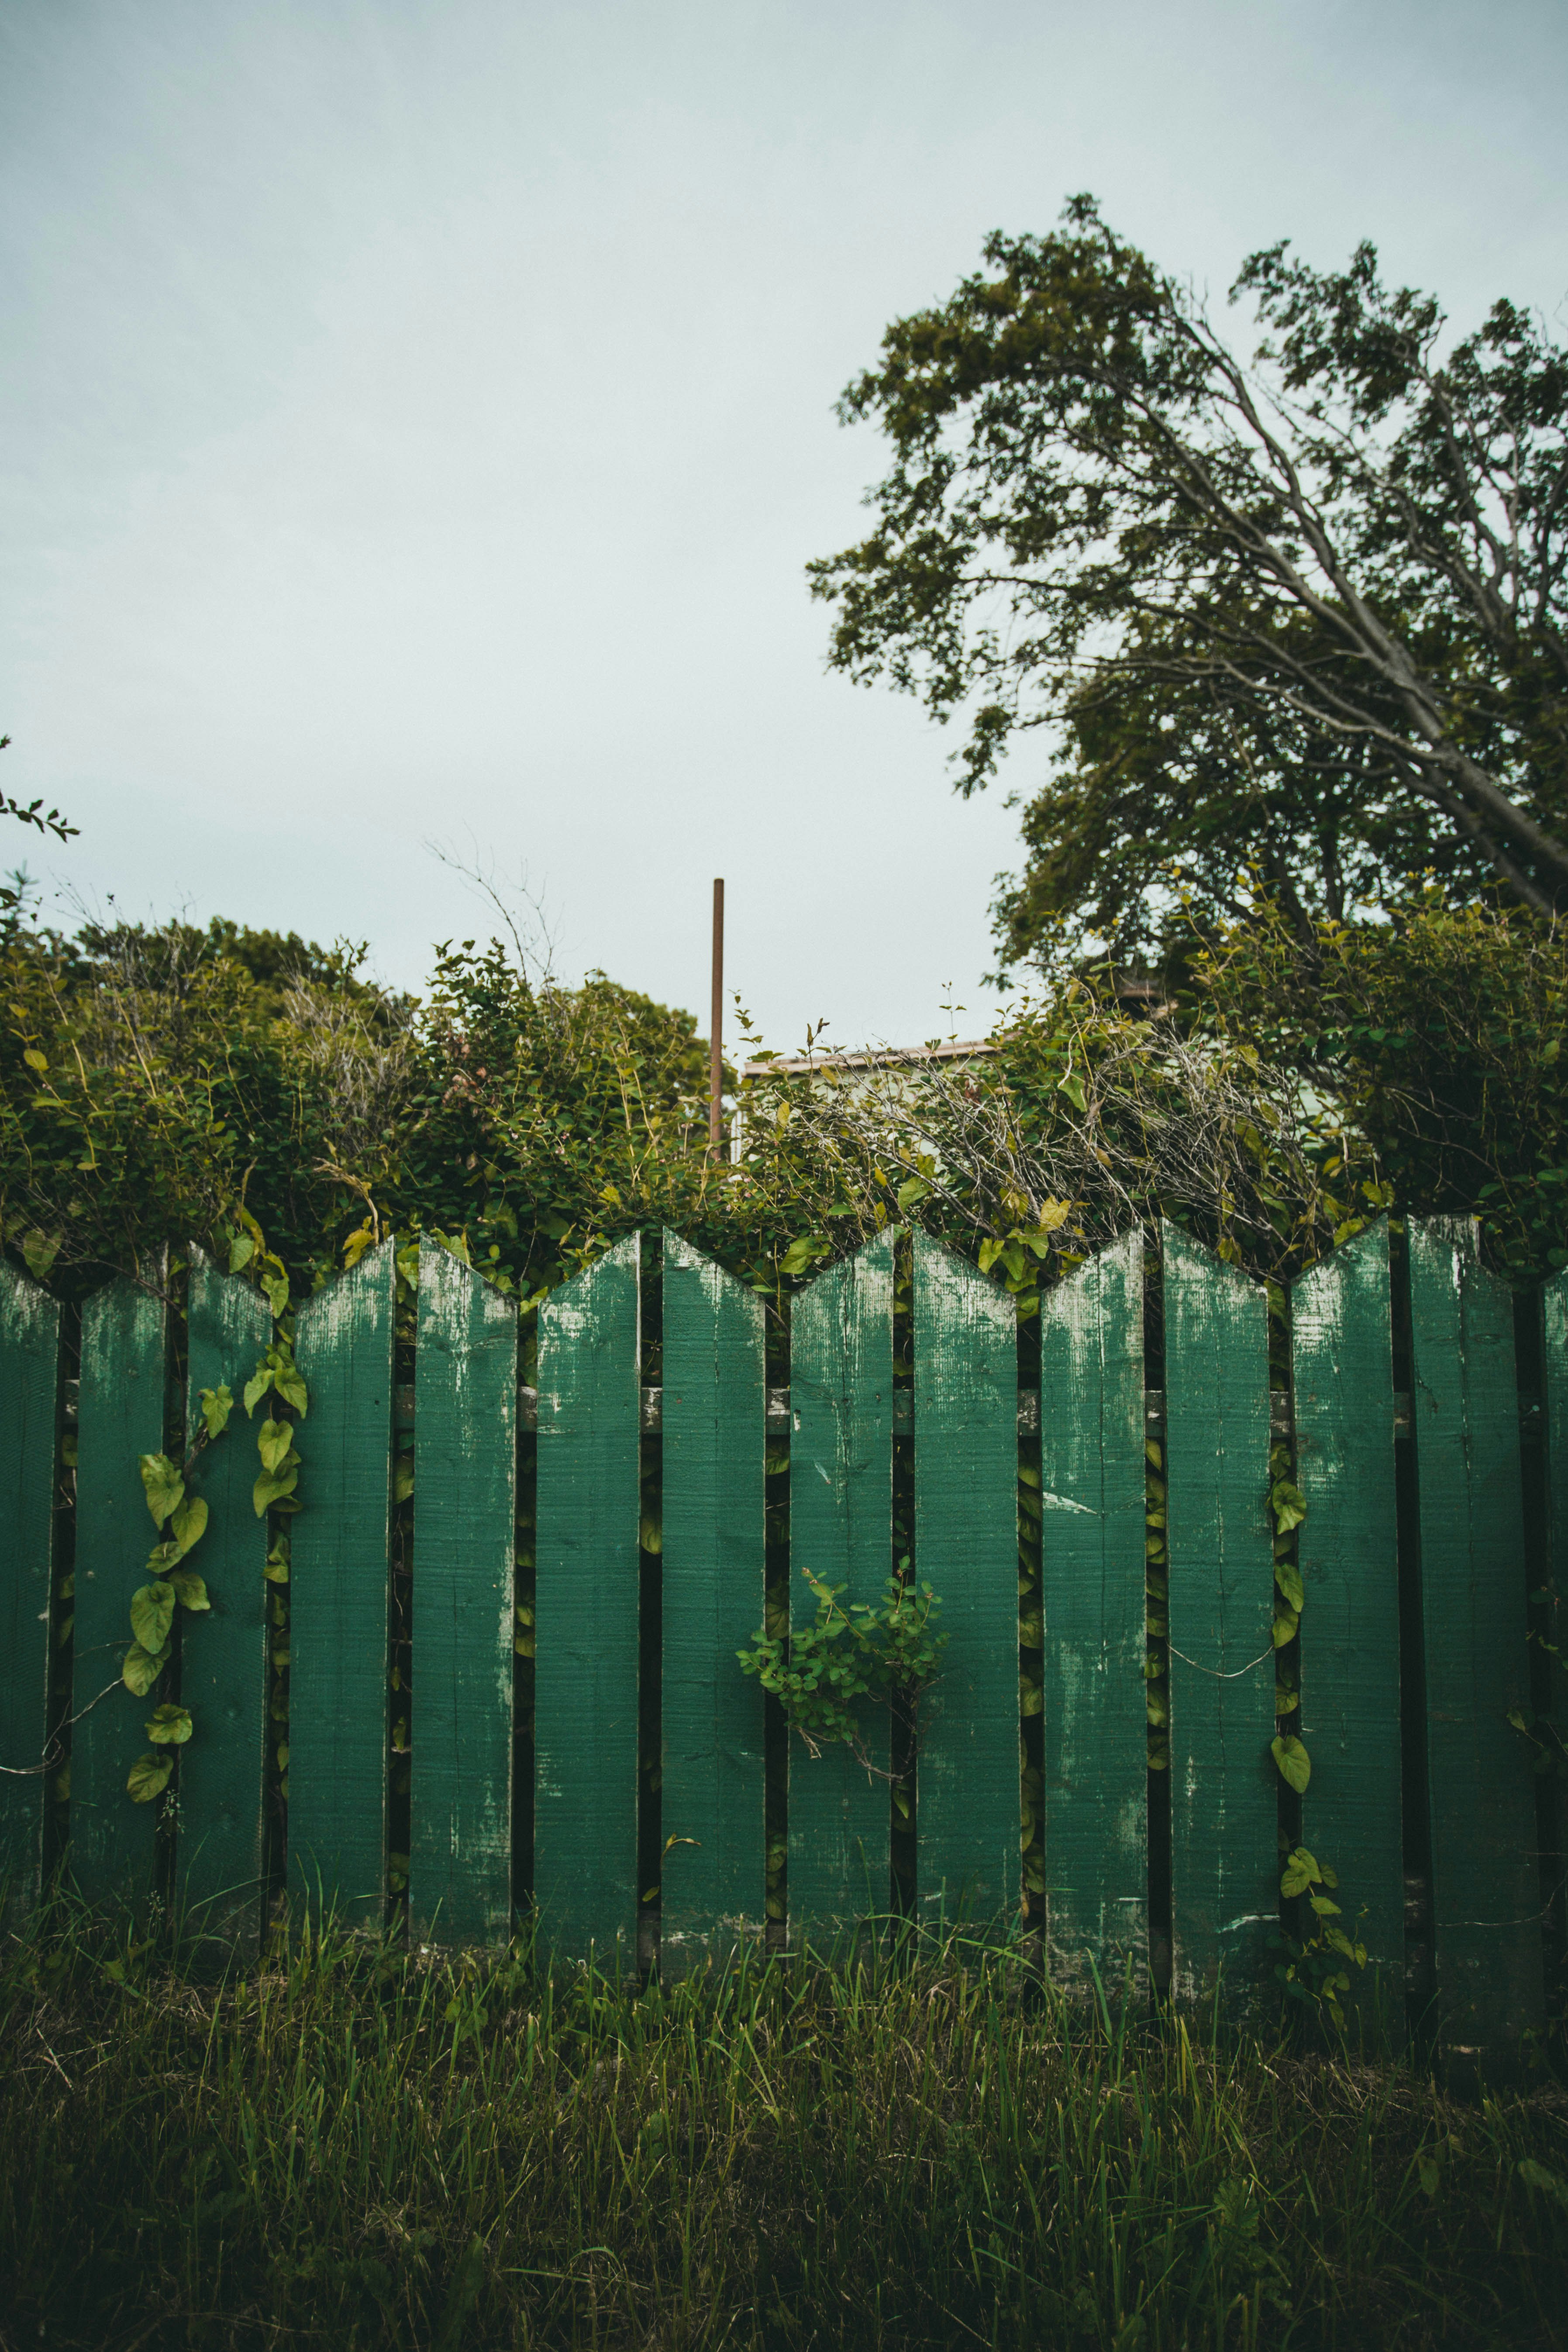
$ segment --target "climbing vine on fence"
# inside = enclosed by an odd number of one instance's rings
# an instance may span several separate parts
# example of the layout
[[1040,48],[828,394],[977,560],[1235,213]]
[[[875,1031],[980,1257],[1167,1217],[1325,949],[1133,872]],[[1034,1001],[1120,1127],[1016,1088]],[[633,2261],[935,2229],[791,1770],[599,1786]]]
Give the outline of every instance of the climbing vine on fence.
[[[187,1562],[209,1526],[209,1506],[191,1486],[201,1458],[227,1433],[236,1399],[227,1382],[199,1391],[200,1424],[179,1464],[163,1453],[141,1454],[139,1466],[147,1505],[159,1538],[147,1561],[147,1580],[131,1597],[132,1643],[121,1665],[121,1679],[132,1695],[156,1700],[145,1727],[150,1748],[132,1764],[126,1785],[132,1802],[150,1802],[161,1794],[172,1775],[174,1750],[189,1742],[197,1727],[191,1711],[175,1698],[156,1696],[174,1657],[176,1613],[200,1614],[211,1609],[205,1578]],[[245,1382],[242,1400],[247,1418],[268,1402],[255,1432],[259,1465],[251,1494],[257,1517],[285,1517],[300,1508],[297,1490],[301,1462],[289,1413],[304,1418],[309,1392],[294,1358],[288,1275],[254,1219],[242,1210],[240,1228],[230,1236],[229,1272],[251,1274],[275,1317],[274,1337]],[[285,1529],[274,1528],[265,1574],[276,1587],[289,1580],[289,1542]],[[288,1666],[286,1601],[275,1591],[271,1616],[285,1643],[271,1654],[275,1672]],[[287,1744],[278,1752],[280,1769],[287,1770]]]

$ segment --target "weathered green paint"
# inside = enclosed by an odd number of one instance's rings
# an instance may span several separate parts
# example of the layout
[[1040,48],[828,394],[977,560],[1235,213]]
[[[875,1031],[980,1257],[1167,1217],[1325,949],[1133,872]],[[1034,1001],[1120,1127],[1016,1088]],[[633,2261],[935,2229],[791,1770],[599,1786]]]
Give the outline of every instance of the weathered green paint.
[[139,1457],[163,1450],[166,1309],[161,1295],[164,1266],[149,1267],[147,1287],[123,1276],[87,1301],[83,1308],[80,1365],[72,1714],[80,1717],[71,1734],[70,1866],[77,1886],[88,1901],[145,1893],[152,1878],[158,1803],[133,1804],[125,1788],[130,1767],[149,1749],[144,1727],[160,1693],[140,1699],[122,1687],[99,1697],[115,1681],[131,1643],[129,1612],[132,1594],[147,1579],[146,1560],[158,1539],[140,1474]]
[[[1297,1538],[1305,1600],[1300,1626],[1300,1708],[1282,1727],[1298,1728],[1310,1756],[1311,1776],[1302,1804],[1303,1843],[1338,1873],[1344,1918],[1381,1977],[1384,2026],[1402,2035],[1404,2014],[1404,1917],[1399,1597],[1394,1437],[1391,1303],[1387,1228],[1381,1223],[1337,1251],[1298,1280],[1292,1293],[1294,1414],[1300,1486],[1309,1507]],[[1353,1969],[1351,2000],[1363,1990]]]
[[635,1954],[637,1918],[639,1650],[639,1459],[640,1236],[633,1234],[553,1294],[540,1312],[537,1495],[534,1881],[541,1937],[557,1955],[630,1965]]
[[1278,1776],[1269,1748],[1275,1731],[1272,1528],[1268,1507],[1269,1393],[1266,1296],[1263,1289],[1168,1226],[1163,1228],[1170,1675],[1173,1988],[1184,2001],[1208,1995],[1221,1969],[1233,2008],[1245,2011],[1273,1965],[1268,1941],[1279,1921]]
[[1442,2032],[1451,2047],[1478,2053],[1483,2068],[1495,2074],[1518,2063],[1521,2034],[1541,2022],[1542,2000],[1541,1906],[1530,1748],[1506,1719],[1510,1707],[1529,1706],[1525,1560],[1512,1302],[1506,1286],[1479,1265],[1468,1219],[1411,1221],[1409,1244],[1414,1388],[1412,1415],[1417,1476],[1435,1955]]
[[46,1752],[54,1550],[54,1492],[58,1417],[60,1309],[55,1299],[8,1266],[0,1266],[0,1903],[6,1924],[19,1926],[40,1898],[47,1781],[39,1768]]
[[506,1940],[511,1927],[511,1798],[514,1661],[513,1590],[518,1319],[516,1307],[447,1250],[427,1242],[420,1251],[414,1507],[412,1766],[409,1891],[411,1936],[447,1943]]
[[1065,1983],[1085,1983],[1091,1959],[1103,1982],[1120,1981],[1130,1958],[1140,1987],[1147,1969],[1147,1749],[1144,1701],[1145,1615],[1145,1500],[1142,1236],[1135,1230],[1041,1297],[1040,1424],[1042,1511],[1044,1823],[1047,1957],[1051,1976]]
[[388,1240],[299,1309],[295,1355],[309,1389],[309,1412],[299,1431],[300,1510],[291,1525],[289,1881],[292,1895],[318,1915],[334,1912],[343,1923],[379,1930],[384,1916],[386,1874],[390,1497],[395,1285],[394,1246]]
[[263,1920],[264,1794],[269,1679],[266,1522],[255,1515],[251,1492],[260,1466],[253,1430],[239,1403],[244,1385],[271,1339],[272,1320],[267,1303],[250,1286],[224,1276],[200,1249],[191,1246],[186,1432],[201,1433],[200,1391],[226,1384],[237,1401],[227,1431],[199,1455],[190,1485],[209,1504],[208,1526],[190,1562],[205,1580],[211,1612],[183,1619],[180,1695],[195,1717],[194,1736],[180,1756],[179,1872],[193,1922],[242,1946],[257,1946]]
[[742,1675],[734,1654],[762,1619],[764,1597],[765,1386],[763,1311],[758,1297],[668,1231],[663,1239],[662,1830],[661,1966],[667,1974],[682,1970],[704,1953],[718,1960],[763,1930],[764,1896],[763,1699],[759,1684]]
[[942,1597],[941,1629],[948,1634],[939,1680],[922,1701],[917,1774],[917,1896],[921,1920],[937,1932],[960,1920],[1000,1924],[1017,1909],[1021,1863],[1017,1623],[1017,1327],[1015,1302],[998,1285],[922,1234],[913,1239],[915,1575]]
[[[845,1591],[844,1602],[880,1601],[891,1567],[893,1238],[886,1233],[817,1278],[794,1300],[791,1358],[790,1541],[794,1617],[809,1620],[816,1607],[801,1571]],[[829,1952],[868,1917],[885,1917],[890,1903],[889,1786],[838,1744],[812,1759],[798,1738],[791,1737],[788,1794],[788,1899],[790,1943]],[[872,1764],[885,1771],[889,1749],[887,1708],[865,1703],[865,1744]]]

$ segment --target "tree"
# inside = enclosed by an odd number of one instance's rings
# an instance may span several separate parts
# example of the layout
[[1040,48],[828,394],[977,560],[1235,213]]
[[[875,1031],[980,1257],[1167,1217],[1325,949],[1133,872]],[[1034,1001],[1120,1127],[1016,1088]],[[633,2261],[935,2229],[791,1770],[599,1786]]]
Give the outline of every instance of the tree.
[[1138,945],[1159,929],[1162,884],[1179,862],[1193,905],[1224,919],[1243,912],[1237,866],[1254,866],[1301,930],[1424,867],[1464,896],[1492,889],[1542,912],[1568,900],[1568,359],[1517,306],[1500,299],[1477,331],[1453,341],[1434,297],[1385,286],[1369,244],[1340,272],[1316,272],[1279,244],[1246,260],[1231,295],[1251,297],[1266,336],[1248,366],[1222,341],[1196,295],[1110,231],[1091,198],[1078,197],[1054,236],[989,238],[984,264],[946,303],[889,326],[879,362],[847,388],[840,418],[878,421],[892,443],[892,468],[868,496],[877,524],[862,542],[810,567],[813,593],[835,606],[831,666],[918,695],[939,721],[967,716],[958,786],[966,794],[991,780],[1016,731],[1052,728],[1058,759],[1025,817],[1028,868],[996,909],[1006,959],[1034,953],[1063,925]]

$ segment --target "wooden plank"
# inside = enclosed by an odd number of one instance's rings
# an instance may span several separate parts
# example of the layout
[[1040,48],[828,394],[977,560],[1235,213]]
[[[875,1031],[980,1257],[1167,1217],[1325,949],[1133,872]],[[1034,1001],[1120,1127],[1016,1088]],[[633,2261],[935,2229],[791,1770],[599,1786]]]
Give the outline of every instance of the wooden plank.
[[309,1915],[377,1932],[384,1924],[386,1897],[390,1492],[395,1285],[394,1245],[390,1240],[365,1254],[357,1265],[304,1304],[296,1317],[295,1355],[309,1390],[309,1410],[299,1433],[300,1512],[291,1520],[289,1884]]
[[1143,1243],[1136,1229],[1042,1297],[1040,1313],[1043,1648],[1043,1832],[1047,1885],[1045,1936],[1048,1971],[1060,1983],[1086,1985],[1091,1960],[1104,1985],[1121,1981],[1130,1958],[1141,1990],[1148,1966],[1147,1753],[1145,1706],[1145,1480],[1143,1378]]
[[[1561,1649],[1568,1625],[1564,1599],[1568,1597],[1568,1269],[1544,1286],[1539,1302],[1543,1390],[1542,1418],[1545,1478],[1546,1580],[1556,1598],[1543,1621],[1547,1642],[1557,1648],[1538,1653],[1537,1673],[1545,1668],[1542,1688],[1546,1712],[1560,1739],[1568,1729],[1568,1709],[1564,1703],[1564,1670]],[[1552,1789],[1547,1840],[1556,1855],[1559,1878],[1568,1816],[1560,1782]]]
[[0,1265],[0,1916],[16,1928],[31,1915],[41,1896],[47,1779],[41,1769],[47,1738],[50,1624],[54,1574],[54,1500],[59,1398],[60,1307],[47,1293],[7,1265]]
[[962,1921],[1005,1930],[1018,1907],[1021,1872],[1018,1669],[1017,1486],[1017,1319],[1013,1297],[959,1257],[919,1232],[913,1239],[915,1577],[942,1598],[941,1629],[949,1636],[938,1681],[921,1705],[916,1797],[917,1899],[921,1921],[937,1935]]
[[1186,2002],[1208,1997],[1222,1974],[1231,2009],[1242,2014],[1253,2005],[1274,1961],[1268,1943],[1279,1922],[1278,1775],[1269,1749],[1274,1732],[1272,1519],[1268,1509],[1269,1396],[1266,1293],[1168,1225],[1163,1228],[1169,1604],[1173,1989]]
[[414,1576],[412,1610],[413,1727],[409,1888],[411,1937],[447,1943],[505,1941],[510,1932],[514,1646],[513,1591],[518,1319],[516,1307],[447,1250],[426,1241],[420,1255],[416,1391]]
[[[131,1766],[149,1748],[144,1727],[170,1677],[142,1699],[122,1688],[99,1698],[114,1681],[131,1644],[129,1612],[132,1593],[147,1580],[146,1564],[158,1538],[140,1474],[140,1455],[163,1451],[164,1439],[166,1307],[161,1295],[123,1276],[88,1300],[83,1307],[79,1389],[72,1714],[81,1716],[71,1735],[70,1869],[78,1888],[89,1903],[122,1894],[140,1898],[152,1885],[159,1802],[133,1804],[125,1787]],[[149,1270],[149,1283],[163,1287],[163,1262]]]
[[541,1938],[557,1955],[630,1967],[635,1960],[637,1910],[639,1626],[639,1454],[640,1236],[633,1234],[553,1294],[540,1311],[536,1567],[535,1792],[534,1880]]
[[1507,1286],[1479,1265],[1468,1219],[1411,1221],[1409,1244],[1414,1390],[1412,1417],[1417,1478],[1435,1960],[1441,2028],[1446,2042],[1495,2077],[1518,2067],[1522,2033],[1540,2025],[1543,2009],[1541,1901],[1530,1748],[1506,1719],[1511,1707],[1530,1708],[1526,1578],[1512,1301]]
[[264,1912],[265,1777],[269,1673],[266,1520],[256,1517],[251,1495],[259,1465],[253,1431],[240,1402],[244,1385],[273,1336],[268,1303],[248,1285],[223,1276],[201,1249],[191,1246],[186,1432],[201,1431],[200,1391],[226,1384],[236,1401],[227,1431],[201,1454],[189,1483],[209,1503],[209,1523],[190,1564],[205,1579],[211,1612],[185,1617],[182,1630],[181,1693],[195,1726],[180,1760],[179,1876],[195,1923],[253,1950],[258,1943]]
[[765,1323],[759,1297],[668,1230],[663,1236],[662,1808],[661,1969],[677,1974],[705,1955],[719,1962],[763,1931],[765,1894],[764,1720],[762,1687],[741,1673],[735,1655],[762,1620],[764,1601]]
[[[816,1612],[802,1569],[833,1586],[846,1586],[845,1602],[879,1601],[891,1570],[893,1236],[886,1232],[810,1284],[794,1301],[792,1328],[792,1419],[790,1490],[793,1615],[799,1622]],[[788,1807],[788,1931],[791,1947],[828,1952],[852,1939],[868,1917],[885,1918],[890,1907],[890,1798],[888,1779],[888,1711],[867,1705],[863,1717],[870,1771],[842,1744],[811,1758],[798,1737],[790,1741]]]
[[1343,1927],[1365,1945],[1374,1981],[1352,1976],[1348,2001],[1380,2011],[1386,2030],[1402,2040],[1405,2011],[1400,1641],[1389,1256],[1387,1226],[1380,1223],[1309,1271],[1293,1286],[1292,1358],[1299,1485],[1309,1507],[1297,1540],[1305,1600],[1300,1624],[1300,1706],[1282,1727],[1297,1728],[1309,1751],[1312,1775],[1302,1800],[1303,1843],[1337,1872]]

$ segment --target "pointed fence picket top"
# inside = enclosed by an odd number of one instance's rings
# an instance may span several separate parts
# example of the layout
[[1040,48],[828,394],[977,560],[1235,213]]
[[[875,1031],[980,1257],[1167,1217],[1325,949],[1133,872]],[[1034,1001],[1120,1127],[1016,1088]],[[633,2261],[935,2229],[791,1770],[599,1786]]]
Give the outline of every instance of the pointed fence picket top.
[[41,1896],[47,1777],[42,1766],[47,1750],[54,1566],[55,1491],[58,1441],[60,1308],[47,1292],[12,1269],[0,1265],[0,1526],[5,1531],[0,1549],[0,1902],[5,1925],[20,1927]]
[[1530,1707],[1527,1594],[1512,1298],[1506,1286],[1479,1265],[1471,1220],[1435,1219],[1409,1224],[1409,1267],[1413,1376],[1412,1422],[1417,1480],[1434,1943],[1440,2030],[1449,2049],[1495,2079],[1519,2066],[1523,2035],[1540,2025],[1542,2012],[1542,1910],[1531,1749],[1508,1716]]
[[764,1708],[760,1683],[742,1675],[735,1655],[762,1620],[765,1598],[764,1533],[765,1375],[763,1307],[757,1296],[674,1234],[663,1235],[662,1375],[662,1871],[660,1964],[665,1974],[679,1973],[704,1954],[719,1962],[762,1932],[765,1895]]
[[1404,1880],[1398,1551],[1388,1232],[1382,1223],[1338,1249],[1297,1281],[1292,1290],[1292,1371],[1298,1485],[1308,1507],[1297,1538],[1302,1592],[1300,1713],[1281,1718],[1282,1730],[1298,1729],[1310,1757],[1310,1780],[1302,1800],[1302,1844],[1337,1874],[1342,1928],[1365,1946],[1372,1979],[1352,1969],[1345,2001],[1378,2017],[1384,2035],[1404,2040]]
[[[797,1622],[815,1613],[802,1569],[843,1592],[845,1605],[880,1601],[891,1569],[893,1235],[886,1232],[813,1281],[795,1300],[792,1312],[790,1499],[791,1612]],[[789,1741],[788,1909],[790,1946],[829,1953],[849,1941],[868,1918],[884,1918],[891,1904],[888,1709],[867,1703],[861,1717],[870,1770],[842,1743],[826,1747],[813,1759],[798,1736]]]
[[1017,1633],[1017,1318],[1014,1299],[993,1281],[921,1233],[913,1239],[913,1339],[915,1435],[915,1578],[942,1599],[940,1627],[948,1637],[937,1681],[921,1702],[917,1780],[917,1896],[921,1921],[937,1935],[962,1922],[991,1929],[1009,1924],[1018,1904],[1020,1871]]
[[204,1578],[211,1610],[185,1617],[182,1629],[180,1693],[195,1721],[191,1741],[180,1753],[178,1869],[191,1925],[251,1951],[258,1948],[262,1923],[270,1629],[268,1617],[267,1521],[254,1511],[253,1489],[259,1465],[252,1424],[242,1411],[243,1387],[272,1338],[272,1318],[267,1301],[247,1284],[221,1275],[204,1251],[190,1245],[186,1448],[202,1427],[200,1391],[227,1386],[235,1401],[227,1431],[200,1453],[189,1484],[209,1507],[207,1526],[191,1564]]
[[1173,1985],[1182,2000],[1205,1999],[1223,1971],[1226,1999],[1238,2014],[1253,2007],[1274,1960],[1268,1943],[1279,1924],[1278,1777],[1269,1747],[1274,1735],[1273,1543],[1269,1497],[1270,1410],[1266,1293],[1259,1286],[1167,1225],[1163,1226],[1173,1950]]
[[396,1267],[390,1239],[299,1308],[294,1355],[310,1396],[300,1433],[300,1515],[291,1521],[289,1855],[289,1891],[310,1913],[375,1931],[383,1925],[386,1898],[390,1489]]
[[634,1234],[552,1295],[539,1316],[536,1593],[534,1886],[540,1935],[545,1948],[562,1958],[595,1957],[601,1965],[634,1965],[637,1947],[639,1715],[640,1236]]
[[162,1452],[164,1444],[166,1316],[164,1261],[160,1257],[139,1281],[124,1276],[88,1300],[82,1309],[74,1607],[70,1829],[70,1869],[76,1886],[89,1903],[144,1898],[152,1885],[159,1801],[133,1802],[126,1789],[130,1769],[149,1749],[145,1727],[155,1701],[114,1686],[131,1643],[129,1610],[132,1595],[147,1580],[148,1558],[158,1539],[140,1472],[140,1456]]
[[1043,1827],[1047,1959],[1058,1982],[1087,1983],[1090,1960],[1105,1983],[1120,1981],[1130,1958],[1138,1987],[1146,1981],[1148,1752],[1145,1721],[1145,1496],[1142,1236],[1134,1230],[1042,1297],[1040,1311],[1040,1478],[1043,1620]]
[[412,1652],[414,1669],[409,1878],[410,1934],[416,1939],[446,1943],[506,1940],[511,1926],[512,1781],[518,1316],[516,1307],[447,1249],[426,1240],[420,1253],[417,1334]]

